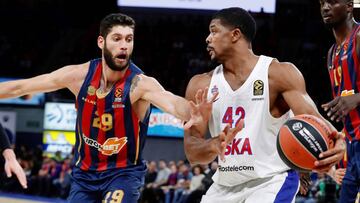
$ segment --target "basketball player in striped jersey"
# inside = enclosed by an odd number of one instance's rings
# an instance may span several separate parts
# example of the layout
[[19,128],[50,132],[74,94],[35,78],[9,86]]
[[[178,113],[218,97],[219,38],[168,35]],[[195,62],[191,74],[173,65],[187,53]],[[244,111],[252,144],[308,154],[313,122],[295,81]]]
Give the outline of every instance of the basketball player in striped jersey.
[[359,92],[360,88],[360,26],[354,21],[353,16],[354,2],[351,0],[320,0],[320,9],[324,24],[333,31],[335,42],[329,50],[327,60],[327,65],[332,86],[332,92],[334,99],[322,106],[331,120],[338,122],[342,121],[344,126],[344,130],[348,144],[347,151],[348,156],[346,173],[343,179],[339,202],[359,202],[360,194],[360,145],[359,141],[360,137],[360,96]]
[[123,14],[110,14],[101,21],[100,28],[100,34],[97,40],[98,47],[102,50],[102,58],[92,60],[83,64],[66,66],[53,72],[28,79],[0,83],[0,98],[16,97],[39,92],[48,92],[67,87],[76,97],[77,118],[76,127],[76,138],[74,162],[75,166],[72,171],[73,182],[70,189],[69,202],[117,202],[136,203],[139,197],[139,189],[143,182],[146,166],[142,158],[142,151],[145,141],[149,116],[150,103],[169,113],[185,121],[189,121],[188,126],[192,123],[190,119],[189,104],[187,100],[164,90],[162,86],[153,78],[145,76],[141,70],[130,60],[133,51],[135,22],[131,17]]
[[[256,30],[256,25],[254,20],[248,12],[241,8],[228,8],[218,11],[213,17],[209,26],[210,33],[206,39],[207,47],[210,57],[221,64],[210,72],[194,76],[189,82],[186,93],[186,98],[200,104],[209,100],[215,94],[219,94],[212,104],[207,107],[210,113],[203,111],[196,112],[203,115],[204,121],[203,125],[192,126],[185,134],[184,142],[186,155],[191,163],[204,164],[210,163],[219,155],[219,167],[213,178],[214,182],[202,199],[203,203],[227,202],[225,203],[254,202],[294,202],[299,186],[299,177],[297,173],[286,166],[279,157],[276,148],[276,136],[281,126],[290,116],[290,109],[295,115],[302,114],[309,114],[321,117],[312,100],[306,92],[305,83],[302,75],[294,65],[289,63],[282,63],[275,59],[267,56],[259,56],[254,54],[251,47],[251,42],[254,38]],[[326,172],[342,158],[345,150],[345,144],[334,127],[329,123],[334,135],[335,147],[321,154],[322,160],[314,163],[317,167],[317,172]],[[205,139],[205,135],[207,126],[212,134],[212,139]],[[204,92],[198,90],[210,87]],[[242,125],[243,129],[239,131]]]

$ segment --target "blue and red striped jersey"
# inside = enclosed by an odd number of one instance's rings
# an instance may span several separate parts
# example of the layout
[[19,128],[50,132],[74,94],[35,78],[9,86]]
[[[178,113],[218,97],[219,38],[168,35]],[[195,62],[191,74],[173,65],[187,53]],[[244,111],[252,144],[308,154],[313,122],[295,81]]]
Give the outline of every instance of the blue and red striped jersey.
[[107,94],[102,94],[97,90],[100,86],[102,71],[102,59],[90,60],[90,67],[76,100],[77,113],[76,132],[75,157],[74,155],[75,166],[85,171],[102,171],[117,168],[128,168],[135,165],[143,164],[141,153],[146,136],[149,116],[147,115],[141,122],[131,106],[130,97],[130,88],[132,79],[138,74],[143,73],[132,61],[123,78],[114,84],[111,90]]
[[[332,88],[333,97],[342,96],[348,96],[354,94],[359,93],[360,87],[360,76],[359,57],[356,50],[356,34],[359,32],[360,26],[356,25],[350,34],[342,44],[338,45],[334,44],[329,51],[328,60],[329,71]],[[358,107],[349,112],[349,114],[345,117],[344,122],[344,129],[347,139],[351,140],[356,139],[360,139],[360,107]]]

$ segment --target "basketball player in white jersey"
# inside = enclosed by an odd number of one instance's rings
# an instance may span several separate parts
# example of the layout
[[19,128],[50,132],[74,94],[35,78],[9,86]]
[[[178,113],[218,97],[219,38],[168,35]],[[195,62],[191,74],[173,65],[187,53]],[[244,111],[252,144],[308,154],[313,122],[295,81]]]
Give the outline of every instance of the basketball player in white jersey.
[[[265,56],[257,56],[252,52],[251,43],[255,35],[256,25],[254,20],[248,12],[240,8],[230,8],[221,10],[214,15],[209,27],[210,33],[206,40],[208,52],[213,60],[217,60],[221,65],[210,72],[194,76],[189,83],[186,92],[186,98],[200,104],[209,101],[210,116],[205,112],[200,112],[205,120],[204,124],[194,126],[186,132],[184,141],[186,156],[192,164],[208,164],[220,155],[218,170],[213,177],[214,183],[203,197],[201,201],[207,203],[216,202],[236,203],[243,202],[294,202],[299,186],[299,175],[284,164],[277,153],[276,146],[276,136],[282,124],[289,118],[290,110],[296,115],[301,114],[310,114],[321,117],[312,100],[307,94],[303,77],[296,67],[289,63],[281,63],[273,58]],[[322,153],[323,160],[315,162],[318,172],[326,172],[343,157],[345,145],[341,139],[336,139],[334,148]],[[205,139],[207,125],[212,135],[212,139]],[[335,138],[340,138],[333,126],[329,123]],[[207,92],[197,91],[209,87]]]

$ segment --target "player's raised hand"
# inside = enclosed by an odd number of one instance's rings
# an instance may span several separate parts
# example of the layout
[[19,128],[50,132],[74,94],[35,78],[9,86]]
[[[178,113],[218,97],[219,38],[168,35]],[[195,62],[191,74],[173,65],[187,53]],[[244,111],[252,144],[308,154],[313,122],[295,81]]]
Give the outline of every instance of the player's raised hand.
[[3,153],[3,155],[5,159],[5,171],[8,178],[9,178],[13,175],[11,174],[14,173],[22,186],[25,190],[27,187],[27,181],[26,176],[23,169],[22,168],[19,164],[14,153],[12,149],[5,149]]
[[191,117],[189,121],[184,125],[184,129],[189,129],[191,126],[196,125],[207,123],[210,118],[212,110],[212,105],[213,103],[216,99],[218,95],[218,92],[213,94],[212,98],[209,101],[207,98],[208,87],[206,87],[205,90],[201,89],[198,90],[195,96],[196,104],[192,101],[190,101],[190,111]]
[[225,162],[225,156],[226,146],[233,141],[233,140],[238,132],[241,131],[244,125],[244,120],[242,119],[236,124],[235,128],[230,128],[229,124],[227,124],[223,131],[222,131],[216,139],[218,139],[217,145],[216,148],[217,151],[220,156],[221,161]]
[[338,122],[342,120],[350,111],[356,108],[360,100],[359,95],[355,94],[351,95],[345,96],[339,96],[334,99],[331,101],[321,106],[324,110],[329,118],[334,121]]

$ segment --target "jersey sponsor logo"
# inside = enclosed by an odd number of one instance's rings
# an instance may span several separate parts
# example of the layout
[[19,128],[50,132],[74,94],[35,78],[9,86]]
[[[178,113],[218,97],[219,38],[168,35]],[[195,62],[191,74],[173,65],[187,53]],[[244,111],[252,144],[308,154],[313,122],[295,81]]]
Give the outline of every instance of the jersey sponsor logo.
[[255,169],[255,167],[253,166],[235,166],[237,165],[229,166],[224,166],[226,167],[219,165],[219,171],[222,172],[231,172],[246,171],[254,171]]
[[253,84],[253,94],[254,96],[258,96],[263,95],[264,87],[264,82],[261,80],[256,80]]
[[123,137],[119,139],[120,138],[115,137],[109,138],[102,144],[99,143],[95,140],[88,137],[83,134],[82,136],[86,144],[97,149],[104,155],[111,156],[111,155],[119,153],[122,148],[124,147],[127,142],[127,137]]
[[96,90],[96,88],[95,87],[90,85],[87,90],[87,94],[91,96],[95,94]]
[[341,96],[349,96],[355,94],[354,90],[353,89],[351,90],[344,90],[341,92]]
[[93,105],[96,105],[96,101],[94,100],[89,99],[84,97],[82,97],[82,100],[87,103],[89,103]]
[[232,143],[226,146],[225,156],[226,155],[242,155],[245,153],[249,154],[247,155],[252,155],[252,152],[250,140],[249,138],[238,138],[240,139],[235,138]]
[[262,97],[260,98],[253,98],[250,100],[255,101],[261,101],[265,99]]

